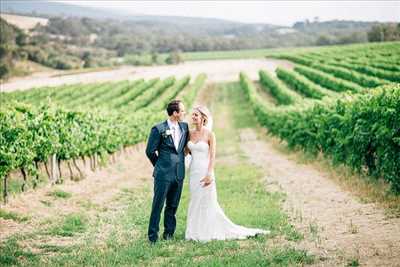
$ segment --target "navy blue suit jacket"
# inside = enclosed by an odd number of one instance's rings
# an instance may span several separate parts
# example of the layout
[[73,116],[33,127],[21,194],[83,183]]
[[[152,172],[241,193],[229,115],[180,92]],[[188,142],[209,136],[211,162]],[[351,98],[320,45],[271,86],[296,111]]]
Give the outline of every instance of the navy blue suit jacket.
[[175,148],[172,136],[167,134],[167,130],[170,130],[167,121],[165,121],[152,127],[148,140],[146,150],[146,155],[150,160],[154,167],[153,176],[156,180],[163,181],[161,180],[170,181],[176,180],[181,181],[185,178],[185,170],[184,149],[187,144],[189,137],[189,128],[187,123],[183,122],[178,123],[181,130],[181,137],[178,149]]

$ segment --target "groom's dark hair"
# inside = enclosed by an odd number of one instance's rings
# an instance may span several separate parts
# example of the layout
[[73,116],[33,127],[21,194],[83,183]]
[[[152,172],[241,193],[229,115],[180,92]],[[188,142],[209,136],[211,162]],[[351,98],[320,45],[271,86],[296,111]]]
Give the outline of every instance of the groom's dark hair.
[[172,115],[174,111],[179,112],[180,110],[179,103],[183,102],[180,100],[172,100],[167,106],[167,112],[170,117]]

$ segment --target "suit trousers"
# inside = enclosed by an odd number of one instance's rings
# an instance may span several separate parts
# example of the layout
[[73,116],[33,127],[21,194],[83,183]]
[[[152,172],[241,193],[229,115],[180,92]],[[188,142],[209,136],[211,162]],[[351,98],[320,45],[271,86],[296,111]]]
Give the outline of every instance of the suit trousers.
[[174,234],[176,227],[176,213],[179,203],[181,196],[183,185],[183,181],[179,181],[175,179],[170,181],[168,180],[160,180],[154,179],[154,193],[148,231],[148,236],[149,240],[153,242],[157,241],[158,237],[160,218],[162,210],[164,206],[164,201],[166,205],[164,212],[164,238],[167,236],[171,236]]

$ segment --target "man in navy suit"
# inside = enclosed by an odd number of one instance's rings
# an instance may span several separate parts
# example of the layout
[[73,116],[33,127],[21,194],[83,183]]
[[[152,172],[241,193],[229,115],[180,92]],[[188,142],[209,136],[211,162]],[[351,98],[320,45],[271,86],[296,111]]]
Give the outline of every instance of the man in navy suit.
[[164,229],[163,238],[166,240],[172,238],[176,227],[176,213],[181,196],[185,171],[184,159],[185,157],[184,150],[189,138],[189,131],[188,124],[182,121],[185,114],[185,108],[183,104],[180,100],[172,100],[167,107],[168,119],[152,127],[148,141],[146,151],[146,155],[150,160],[154,167],[153,175],[154,179],[154,193],[151,214],[149,223],[148,234],[149,242],[154,243],[157,241],[159,228],[160,216],[165,203],[166,205],[164,213]]

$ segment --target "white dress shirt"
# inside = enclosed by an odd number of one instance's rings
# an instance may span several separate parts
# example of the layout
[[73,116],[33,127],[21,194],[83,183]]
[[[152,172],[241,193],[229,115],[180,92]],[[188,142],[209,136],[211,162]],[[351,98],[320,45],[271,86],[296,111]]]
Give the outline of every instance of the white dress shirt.
[[174,143],[176,149],[178,150],[179,145],[181,136],[182,135],[180,127],[178,123],[179,122],[172,122],[169,118],[167,121],[169,127],[172,132],[172,136]]

